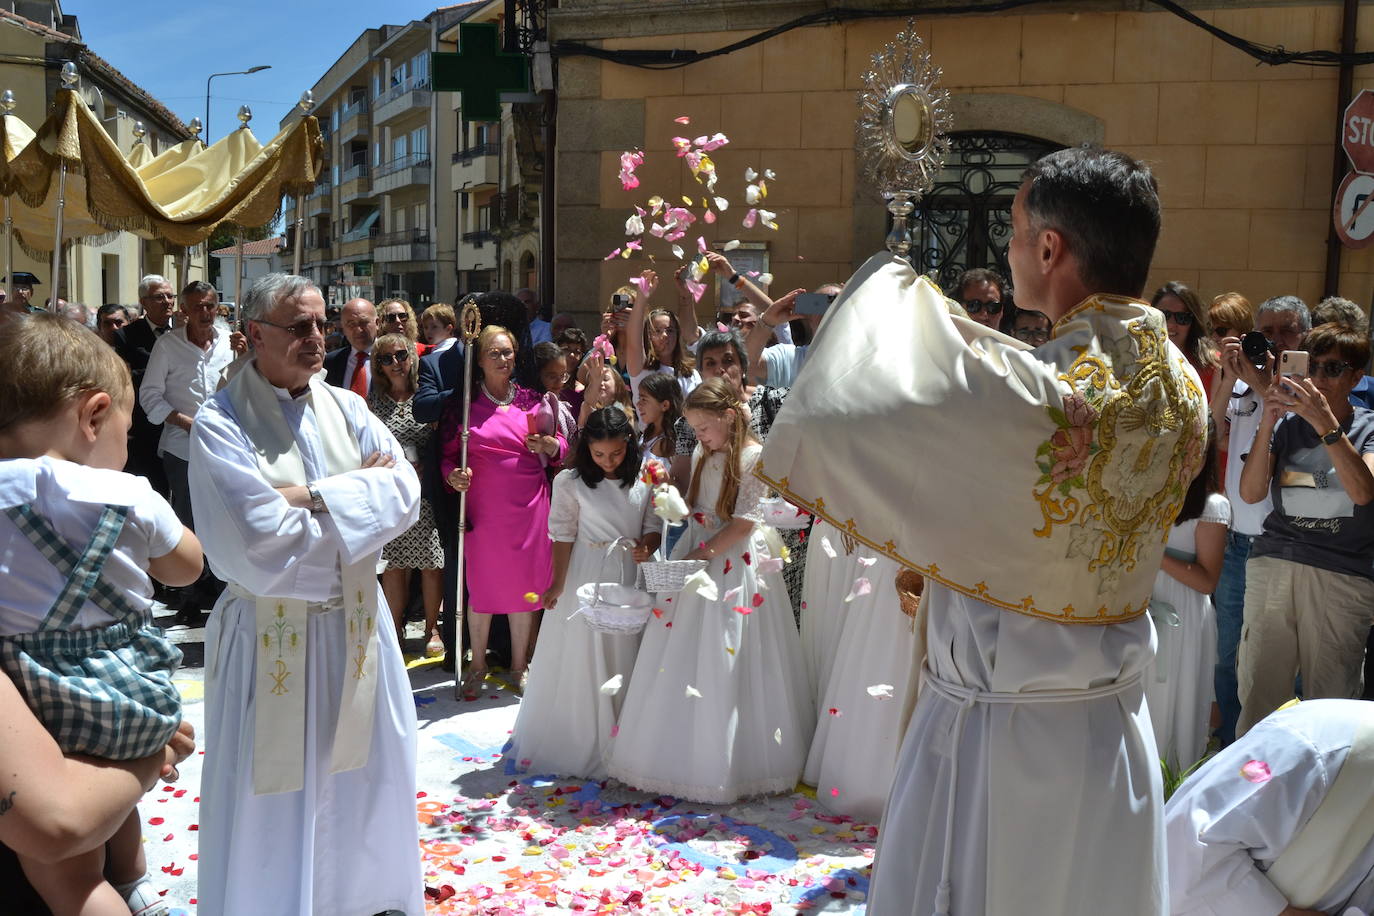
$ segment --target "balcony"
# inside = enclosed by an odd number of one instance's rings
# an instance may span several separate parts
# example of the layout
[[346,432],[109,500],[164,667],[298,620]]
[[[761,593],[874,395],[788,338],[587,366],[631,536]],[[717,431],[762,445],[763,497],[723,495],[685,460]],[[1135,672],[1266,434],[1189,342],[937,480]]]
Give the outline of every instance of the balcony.
[[499,157],[500,149],[499,144],[483,144],[455,152],[452,157],[451,180],[453,189],[472,192],[496,187],[499,180]]
[[346,204],[361,198],[370,197],[372,193],[371,187],[370,168],[364,163],[358,163],[341,174],[339,190],[341,204]]
[[373,241],[374,248],[373,259],[379,262],[428,261],[434,260],[428,230],[412,229],[377,236]]
[[369,105],[367,98],[362,98],[342,109],[340,116],[340,128],[338,132],[339,142],[344,145],[357,137],[367,135],[370,129],[370,125],[367,116]]
[[528,232],[534,228],[539,212],[538,193],[527,191],[522,187],[515,190],[493,195],[490,201],[493,230],[499,237],[506,238]]
[[331,206],[331,190],[327,181],[316,184],[307,199],[306,208],[306,217],[312,217],[330,212]]
[[392,88],[379,100],[374,112],[374,122],[379,126],[389,123],[409,113],[422,110],[427,112],[430,108],[432,94],[429,88],[430,82],[428,76],[420,79],[411,78]]
[[484,244],[495,240],[495,236],[489,229],[484,229],[479,231],[463,233],[460,238],[462,242],[475,248],[481,248]]
[[375,168],[373,178],[373,194],[388,193],[404,187],[415,185],[428,186],[430,182],[431,163],[428,153],[413,153],[406,156],[394,159]]

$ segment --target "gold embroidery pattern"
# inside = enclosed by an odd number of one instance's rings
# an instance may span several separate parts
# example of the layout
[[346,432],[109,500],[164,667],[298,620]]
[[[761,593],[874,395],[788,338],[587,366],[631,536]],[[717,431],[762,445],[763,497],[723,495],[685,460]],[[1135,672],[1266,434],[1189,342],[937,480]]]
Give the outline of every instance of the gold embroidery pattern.
[[360,681],[364,676],[364,666],[367,656],[367,645],[371,632],[373,621],[368,613],[363,593],[359,590],[348,623],[349,638],[354,642],[352,660],[354,664],[353,678]]
[[279,661],[288,649],[295,650],[298,645],[299,637],[296,628],[289,623],[285,616],[284,604],[279,602],[276,607],[276,617],[262,633],[262,641],[264,650],[270,651],[275,644],[276,650],[276,657]]
[[[1189,483],[1202,464],[1200,439],[1204,434],[1200,391],[1189,374],[1169,365],[1166,333],[1157,318],[1149,317],[1128,323],[1129,340],[1105,342],[1118,352],[1106,355],[1082,352],[1060,379],[1072,388],[1061,408],[1046,408],[1057,429],[1035,452],[1041,475],[1034,493],[1045,524],[1033,534],[1050,538],[1056,525],[1073,525],[1065,558],[1087,558],[1089,570],[1100,573],[1099,595],[1113,592],[1122,572],[1134,571],[1145,539],[1165,540],[1182,504]],[[1107,359],[1114,357],[1118,372],[1113,373]]]
[[1137,618],[1147,611],[1149,604],[1148,596],[1139,606],[1114,614],[1105,606],[1099,608],[1095,618],[1075,616],[1076,612],[1071,604],[1058,613],[1042,609],[1031,594],[1014,603],[1006,601],[955,581],[942,574],[941,568],[936,564],[922,565],[901,554],[892,540],[881,543],[861,533],[853,519],[841,520],[825,511],[822,500],[811,501],[784,484],[785,478],[777,479],[769,476],[761,459],[755,466],[754,475],[793,503],[850,535],[857,541],[911,570],[956,592],[979,600],[994,607],[1066,625],[1098,625],[1123,622]]

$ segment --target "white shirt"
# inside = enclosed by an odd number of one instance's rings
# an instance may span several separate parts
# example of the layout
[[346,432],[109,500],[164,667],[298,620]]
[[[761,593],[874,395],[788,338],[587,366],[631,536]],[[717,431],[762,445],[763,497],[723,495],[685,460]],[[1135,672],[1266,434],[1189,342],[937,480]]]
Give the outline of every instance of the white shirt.
[[1253,504],[1248,503],[1240,496],[1240,479],[1244,464],[1244,457],[1251,450],[1263,411],[1263,399],[1243,382],[1237,380],[1226,413],[1230,426],[1225,483],[1225,492],[1232,506],[1232,530],[1240,534],[1256,536],[1262,533],[1264,521],[1272,510],[1272,497],[1267,493],[1263,501]]
[[[1170,906],[1172,916],[1255,916],[1279,913],[1289,903],[1265,873],[1297,836],[1329,792],[1348,756],[1356,724],[1365,713],[1366,701],[1319,698],[1271,715],[1214,757],[1178,788],[1165,807]],[[1357,856],[1353,866],[1313,907],[1325,913],[1344,913],[1349,906],[1368,913],[1374,904],[1374,845],[1369,845]],[[1240,769],[1253,759],[1267,765],[1270,777],[1256,782],[1245,777]]]
[[644,369],[631,377],[631,397],[632,403],[637,403],[640,386],[643,380],[651,375],[658,374],[673,375],[678,383],[684,400],[702,380],[698,372],[694,368],[690,375],[685,377],[677,376],[674,369],[671,365],[661,365],[655,369]]
[[767,348],[763,352],[762,357],[767,370],[766,385],[772,387],[791,388],[806,357],[808,346],[780,343]]
[[189,432],[165,421],[174,410],[193,418],[202,404],[216,392],[223,370],[236,358],[229,345],[229,334],[216,324],[211,330],[211,339],[208,347],[202,348],[189,341],[185,327],[179,327],[162,335],[153,347],[139,392],[142,405],[151,423],[163,424],[159,446],[159,454],[167,453],[186,461],[189,456]]
[[[79,550],[89,541],[104,505],[128,506],[131,511],[101,574],[133,607],[150,607],[153,587],[146,571],[150,559],[168,554],[178,545],[185,529],[165,499],[154,491],[146,479],[116,471],[89,467],[50,457],[0,460],[0,509],[26,504],[49,523],[63,539]],[[40,553],[8,518],[0,514],[0,631],[2,635],[36,632],[68,578]],[[77,629],[102,628],[113,621],[110,615],[87,600],[77,619]]]
[[445,351],[456,343],[457,339],[456,337],[448,337],[433,346],[433,349],[429,352],[432,354],[438,354]]

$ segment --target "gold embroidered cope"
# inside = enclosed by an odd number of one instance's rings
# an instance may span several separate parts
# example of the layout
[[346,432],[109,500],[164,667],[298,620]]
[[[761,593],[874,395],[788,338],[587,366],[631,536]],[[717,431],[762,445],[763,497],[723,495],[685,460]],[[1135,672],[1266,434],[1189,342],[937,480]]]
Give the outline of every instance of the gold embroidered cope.
[[1160,314],[1136,299],[1098,294],[1084,301],[1056,322],[1051,341],[1035,350],[969,319],[928,280],[888,253],[870,258],[831,308],[811,346],[803,370],[773,425],[756,473],[790,500],[925,577],[998,608],[1066,624],[1105,624],[1131,619],[1145,613],[1164,546],[1190,483],[1202,464],[1207,406],[1198,376],[1168,339]]

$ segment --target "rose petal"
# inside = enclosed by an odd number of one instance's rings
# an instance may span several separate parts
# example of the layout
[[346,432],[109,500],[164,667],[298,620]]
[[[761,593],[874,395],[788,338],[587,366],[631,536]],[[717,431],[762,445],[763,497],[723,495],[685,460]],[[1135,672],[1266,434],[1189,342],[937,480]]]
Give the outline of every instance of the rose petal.
[[837,558],[837,553],[827,536],[821,536],[820,543],[821,548],[828,558],[833,559]]
[[687,685],[685,691],[685,696],[691,698],[702,698],[701,692],[691,685]]
[[622,686],[623,680],[623,675],[619,673],[613,676],[600,686],[599,690],[602,695],[613,695],[619,692]]
[[737,605],[732,608],[737,613],[744,615],[752,614],[753,608]]
[[866,688],[867,692],[871,697],[883,699],[892,698],[894,687],[888,684],[875,684]]
[[722,251],[731,251],[739,248],[742,244],[740,240],[737,239],[726,242],[722,247]]
[[693,591],[701,597],[709,601],[715,601],[719,598],[718,586],[710,576],[707,570],[698,570],[686,578],[684,585],[684,590]]
[[685,125],[690,124],[690,117],[686,116],[682,116],[674,119],[675,123],[681,124]]
[[866,568],[873,566],[877,562],[877,557],[861,557],[856,559],[860,566]]
[[761,606],[765,600],[762,594],[755,593],[751,600],[752,606],[756,608]]
[[1263,783],[1268,781],[1273,777],[1269,765],[1263,761],[1251,759],[1240,768],[1240,775],[1252,783]]
[[782,736],[781,729],[779,728],[775,730],[773,736],[774,740],[777,744],[781,745],[782,741]]
[[849,602],[853,601],[855,598],[870,594],[872,590],[871,582],[867,578],[859,577],[854,583],[851,591],[844,601]]

